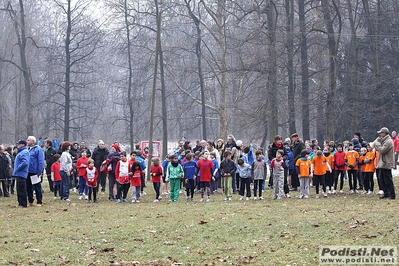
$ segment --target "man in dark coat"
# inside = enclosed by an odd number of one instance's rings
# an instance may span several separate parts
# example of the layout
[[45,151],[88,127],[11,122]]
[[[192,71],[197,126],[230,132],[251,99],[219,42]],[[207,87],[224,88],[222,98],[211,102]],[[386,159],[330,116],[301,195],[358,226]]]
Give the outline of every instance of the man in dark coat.
[[[293,152],[294,164],[295,166],[296,161],[299,159],[301,155],[301,151],[306,148],[304,143],[299,137],[298,133],[294,133],[291,135],[291,139],[293,147]],[[292,171],[291,182],[291,186],[292,186],[291,190],[296,191],[299,186],[299,181],[298,174],[295,169]]]

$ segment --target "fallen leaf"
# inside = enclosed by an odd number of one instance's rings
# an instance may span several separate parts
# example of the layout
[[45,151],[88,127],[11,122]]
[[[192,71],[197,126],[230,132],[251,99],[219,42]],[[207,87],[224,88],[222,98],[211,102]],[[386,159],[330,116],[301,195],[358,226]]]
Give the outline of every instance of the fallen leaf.
[[203,224],[207,224],[208,222],[202,220],[198,223],[202,225]]
[[318,224],[314,224],[311,226],[315,227],[319,227],[319,225]]
[[41,250],[37,249],[30,249],[30,251],[35,252],[39,252]]
[[112,247],[108,247],[103,249],[102,248],[101,252],[110,252],[114,251],[114,248]]

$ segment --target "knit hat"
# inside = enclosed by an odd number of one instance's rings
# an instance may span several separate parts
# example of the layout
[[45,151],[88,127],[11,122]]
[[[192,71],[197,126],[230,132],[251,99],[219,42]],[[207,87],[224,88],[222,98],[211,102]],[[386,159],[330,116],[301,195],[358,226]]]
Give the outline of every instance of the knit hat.
[[116,151],[120,152],[120,147],[118,145],[114,144],[111,146],[111,147],[115,149]]

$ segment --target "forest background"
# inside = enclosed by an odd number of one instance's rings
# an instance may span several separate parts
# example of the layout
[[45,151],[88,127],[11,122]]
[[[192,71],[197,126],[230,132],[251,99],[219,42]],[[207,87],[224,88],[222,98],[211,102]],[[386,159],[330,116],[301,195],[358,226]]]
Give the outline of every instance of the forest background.
[[[231,133],[248,143],[257,143],[263,146],[277,134],[286,136],[298,131],[303,139],[336,140],[350,139],[355,131],[361,132],[364,139],[374,140],[377,130],[384,125],[393,130],[397,127],[399,72],[399,2],[395,0],[177,0],[173,1],[149,0],[0,0],[0,125],[1,143],[11,143],[28,135],[91,142],[102,139],[109,143],[116,141],[132,144],[149,138],[150,118],[154,119],[154,140],[162,140],[164,145],[185,136],[192,140],[225,138]],[[153,80],[156,81],[155,112],[152,117],[150,111]],[[156,53],[157,32],[161,38]],[[156,54],[158,58],[157,71],[154,72]]]

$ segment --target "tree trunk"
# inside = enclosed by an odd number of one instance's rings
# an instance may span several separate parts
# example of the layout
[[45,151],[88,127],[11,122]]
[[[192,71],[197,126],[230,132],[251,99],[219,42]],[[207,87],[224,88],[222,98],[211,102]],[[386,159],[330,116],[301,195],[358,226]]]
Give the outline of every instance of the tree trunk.
[[[330,141],[335,139],[335,111],[336,93],[337,83],[336,62],[337,50],[338,43],[335,38],[335,33],[331,16],[330,11],[329,4],[327,0],[321,0],[323,14],[325,25],[327,29],[328,35],[329,59],[329,86],[327,94],[326,118],[327,124],[327,137]],[[339,39],[340,29],[338,33],[338,37]]]
[[225,18],[223,14],[224,9],[226,4],[226,0],[218,0],[217,4],[218,4],[217,8],[218,20],[217,26],[218,26],[219,49],[220,65],[220,75],[221,85],[220,83],[221,88],[219,102],[219,136],[223,139],[227,139],[228,124],[227,113],[227,93],[229,88],[228,84],[227,71],[227,59],[226,61],[227,48],[225,32]]
[[308,59],[307,34],[306,26],[305,9],[305,0],[299,0],[298,3],[299,13],[298,11],[300,29],[301,35],[300,39],[301,77],[302,91],[301,95],[302,113],[302,127],[303,137],[306,141],[310,139],[310,120],[309,115],[310,117],[309,106],[309,70]]
[[71,60],[71,53],[70,49],[71,35],[72,28],[71,9],[71,0],[67,0],[67,8],[66,12],[67,18],[67,26],[65,42],[65,55],[66,59],[65,66],[65,97],[64,130],[64,141],[69,140],[70,118],[70,82]]
[[195,52],[197,60],[198,74],[200,83],[201,101],[201,106],[202,128],[202,139],[207,139],[207,133],[206,112],[205,91],[205,87],[203,74],[202,67],[202,51],[201,47],[202,39],[202,32],[200,26],[200,21],[198,17],[192,12],[190,5],[190,1],[185,1],[189,14],[195,24],[197,36],[196,46],[196,50]]
[[269,0],[266,7],[266,11],[268,27],[267,34],[269,43],[268,56],[269,58],[268,73],[267,92],[269,104],[265,109],[269,114],[269,118],[267,130],[268,130],[269,141],[273,141],[274,136],[278,134],[278,107],[277,103],[278,99],[277,94],[277,61],[276,38],[276,28],[277,12],[274,5],[273,1]]
[[288,37],[286,45],[287,49],[287,64],[288,86],[288,118],[289,126],[288,128],[290,133],[296,132],[295,117],[295,99],[294,76],[294,64],[293,60],[294,54],[294,6],[293,0],[285,0],[286,22],[286,30]]
[[127,52],[128,70],[129,74],[128,75],[128,88],[127,88],[129,115],[129,141],[131,146],[131,150],[135,149],[134,148],[134,135],[133,131],[134,127],[134,106],[133,101],[134,97],[132,94],[133,70],[132,67],[131,42],[130,29],[129,23],[128,16],[128,6],[127,1],[129,0],[124,0],[124,18],[126,34],[127,42]]
[[[352,100],[351,106],[353,106],[350,124],[351,130],[352,133],[356,132],[358,128],[359,114],[359,86],[358,82],[359,70],[359,47],[357,37],[356,29],[356,25],[354,19],[352,5],[352,0],[347,0],[349,21],[350,21],[351,33],[352,38],[351,39],[349,52],[350,56],[353,49],[354,68],[352,73],[353,79],[350,85],[353,90],[353,94],[351,98]],[[349,61],[347,64],[348,67],[346,73],[350,73],[352,70],[352,65]],[[352,61],[352,57],[351,55],[349,60]],[[349,87],[347,90],[350,91]]]
[[[155,108],[155,104],[156,96],[155,98],[156,90],[157,72],[160,41],[161,31],[161,12],[158,12],[156,18],[157,16],[157,35],[156,39],[155,60],[154,65],[153,82],[151,100],[150,122],[149,129],[149,148],[148,159],[147,176],[147,180],[151,179],[150,173],[152,157],[153,153],[153,136],[154,128]],[[157,2],[158,1],[154,0],[157,6],[158,8]]]
[[31,78],[26,56],[26,46],[27,42],[26,31],[25,17],[24,6],[23,0],[19,0],[20,14],[20,24],[17,21],[15,17],[15,30],[17,35],[22,71],[24,80],[25,92],[26,118],[26,133],[28,136],[33,135],[34,127],[33,109],[32,98]]

